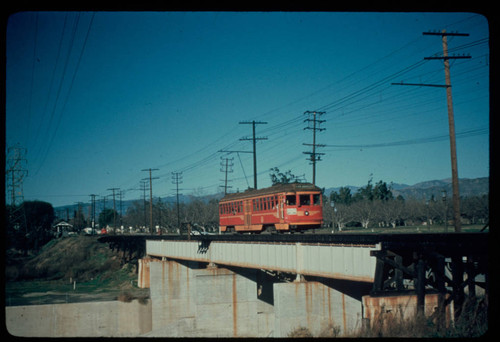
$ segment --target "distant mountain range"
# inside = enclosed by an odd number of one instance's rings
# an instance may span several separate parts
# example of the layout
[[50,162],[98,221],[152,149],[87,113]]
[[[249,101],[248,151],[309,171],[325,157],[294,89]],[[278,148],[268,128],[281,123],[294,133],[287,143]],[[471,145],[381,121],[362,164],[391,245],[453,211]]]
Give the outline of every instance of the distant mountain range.
[[[441,198],[442,189],[447,192],[448,197],[452,197],[452,188],[451,179],[446,179],[442,180],[434,180],[422,182],[412,185],[394,183],[390,184],[392,191],[394,197],[401,196],[406,199],[412,198],[417,199],[429,199],[432,195],[436,198]],[[468,178],[459,179],[459,190],[461,196],[479,196],[489,194],[489,177],[483,177],[481,178],[468,179]],[[326,189],[325,192],[328,196],[333,191],[338,191],[340,187]],[[346,186],[351,189],[351,193],[354,194],[361,187],[351,186]]]
[[[441,198],[441,194],[442,190],[446,190],[449,199],[452,195],[452,188],[451,179],[446,179],[442,180],[434,180],[422,182],[412,185],[394,183],[390,184],[394,197],[401,196],[406,199],[412,198],[417,199],[430,199],[432,195],[435,198]],[[489,177],[471,179],[465,178],[459,180],[459,188],[461,196],[479,196],[489,194]],[[55,210],[61,212],[68,210],[70,218],[77,207],[76,205],[68,205],[66,206],[56,207]],[[142,199],[134,199],[132,200],[126,200],[122,201],[122,211],[124,215],[127,209],[134,201],[142,201]],[[206,202],[212,199],[218,199],[222,198],[222,194],[213,194],[200,197],[199,198]],[[179,195],[179,201],[182,203],[189,203],[197,197],[191,196]],[[163,203],[173,204],[176,203],[176,196],[160,198]],[[82,207],[82,210],[85,215],[89,214],[90,203],[85,203]],[[338,191],[340,187],[325,188],[325,193],[328,197],[332,191]],[[351,189],[351,193],[354,194],[361,187],[348,185],[347,187]],[[111,208],[112,203],[108,202],[106,207]],[[116,206],[119,212],[119,205],[117,201]],[[100,206],[98,206],[97,212],[100,212]]]

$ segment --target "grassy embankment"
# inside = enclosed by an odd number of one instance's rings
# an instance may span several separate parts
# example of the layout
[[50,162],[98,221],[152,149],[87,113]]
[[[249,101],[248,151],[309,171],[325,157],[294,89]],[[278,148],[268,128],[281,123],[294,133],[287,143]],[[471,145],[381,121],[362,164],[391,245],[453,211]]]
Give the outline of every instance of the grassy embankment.
[[6,305],[36,304],[101,300],[129,300],[133,298],[144,298],[148,296],[148,289],[138,289],[136,285],[137,278],[135,261],[124,263],[117,252],[111,250],[107,244],[98,242],[96,237],[79,236],[53,240],[43,247],[37,255],[26,257],[22,257],[11,251],[7,252],[5,275],[6,279],[5,291]]

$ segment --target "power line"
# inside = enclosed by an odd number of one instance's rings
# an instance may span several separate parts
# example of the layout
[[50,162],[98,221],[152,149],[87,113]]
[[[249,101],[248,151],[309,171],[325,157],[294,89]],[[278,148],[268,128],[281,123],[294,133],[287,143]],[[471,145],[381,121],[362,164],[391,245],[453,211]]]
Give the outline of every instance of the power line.
[[[63,106],[61,111],[54,131],[44,156],[36,173],[40,170],[48,154],[58,130],[60,123],[68,102],[74,83],[81,62],[87,43],[95,15],[95,11],[92,15],[86,34],[82,48],[80,52],[74,72],[70,81],[70,85],[64,101]],[[75,25],[73,35],[73,40],[75,35],[77,26],[78,26],[79,16]],[[67,65],[73,44],[72,43],[71,48],[66,61],[65,70],[66,70]],[[63,79],[62,78],[58,92],[58,99],[62,83]],[[54,114],[57,102],[56,98],[56,102],[54,105],[53,114]]]
[[[359,149],[378,148],[400,146],[420,144],[441,141],[445,140],[449,138],[449,134],[442,134],[444,135],[439,135],[423,138],[389,142],[372,144],[353,144],[349,145],[335,144],[326,144],[325,147],[337,148],[348,149]],[[485,134],[489,132],[489,128],[479,128],[461,132],[456,134],[457,137],[467,137]]]

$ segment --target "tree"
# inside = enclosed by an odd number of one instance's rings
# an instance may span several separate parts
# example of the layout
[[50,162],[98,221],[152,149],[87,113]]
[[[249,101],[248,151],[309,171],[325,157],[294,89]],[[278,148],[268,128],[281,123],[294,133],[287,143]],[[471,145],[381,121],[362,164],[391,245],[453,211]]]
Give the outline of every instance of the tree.
[[137,201],[133,201],[131,205],[127,208],[126,214],[124,220],[124,224],[127,226],[132,226],[138,228],[145,225],[145,219],[144,202],[141,200],[135,200]]
[[26,223],[26,231],[21,231],[14,226],[9,225],[9,229],[15,230],[10,235],[17,240],[13,241],[14,245],[26,251],[32,250],[37,251],[53,237],[51,229],[55,217],[54,210],[51,204],[43,201],[26,201],[21,204],[24,208]]
[[338,193],[334,191],[330,194],[330,200],[336,204],[342,204],[347,205],[351,204],[353,200],[352,197],[351,190],[347,187],[341,187]]
[[346,224],[352,220],[352,213],[351,206],[343,203],[337,203],[333,202],[335,203],[333,207],[325,205],[324,213],[326,213],[327,217],[331,217],[332,223],[332,227],[337,227],[341,232],[343,228],[345,228]]
[[372,188],[373,195],[372,197],[379,200],[386,201],[393,199],[393,195],[391,189],[391,187],[388,187],[386,183],[381,180]]
[[284,173],[280,172],[279,168],[275,167],[270,169],[270,175],[272,183],[272,185],[281,184],[286,184],[294,182],[298,182],[300,177],[296,176],[291,173],[291,170],[289,170]]
[[364,187],[359,188],[356,193],[353,197],[353,200],[356,202],[364,200],[367,200],[372,201],[374,198],[374,194],[372,182],[372,178],[370,178],[367,185]]
[[119,214],[113,209],[104,209],[99,215],[98,221],[101,228],[103,228],[114,222],[115,216],[118,221]]
[[404,201],[396,199],[396,200],[393,199],[389,200],[377,200],[376,202],[377,212],[380,220],[381,225],[386,226],[391,225],[394,229],[400,220],[401,222],[404,208]]
[[359,221],[364,229],[368,228],[370,223],[374,218],[376,213],[375,206],[373,202],[369,200],[364,199],[354,203],[350,206],[352,210],[353,220]]

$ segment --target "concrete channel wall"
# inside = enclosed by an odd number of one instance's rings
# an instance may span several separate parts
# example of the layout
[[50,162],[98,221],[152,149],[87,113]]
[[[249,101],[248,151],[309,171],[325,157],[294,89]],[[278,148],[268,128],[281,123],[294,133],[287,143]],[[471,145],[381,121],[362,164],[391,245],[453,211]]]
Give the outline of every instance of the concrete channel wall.
[[135,300],[129,303],[117,301],[59,304],[44,305],[12,306],[5,308],[6,326],[7,330],[12,336],[23,337],[135,337],[151,331],[151,302],[143,304]]

